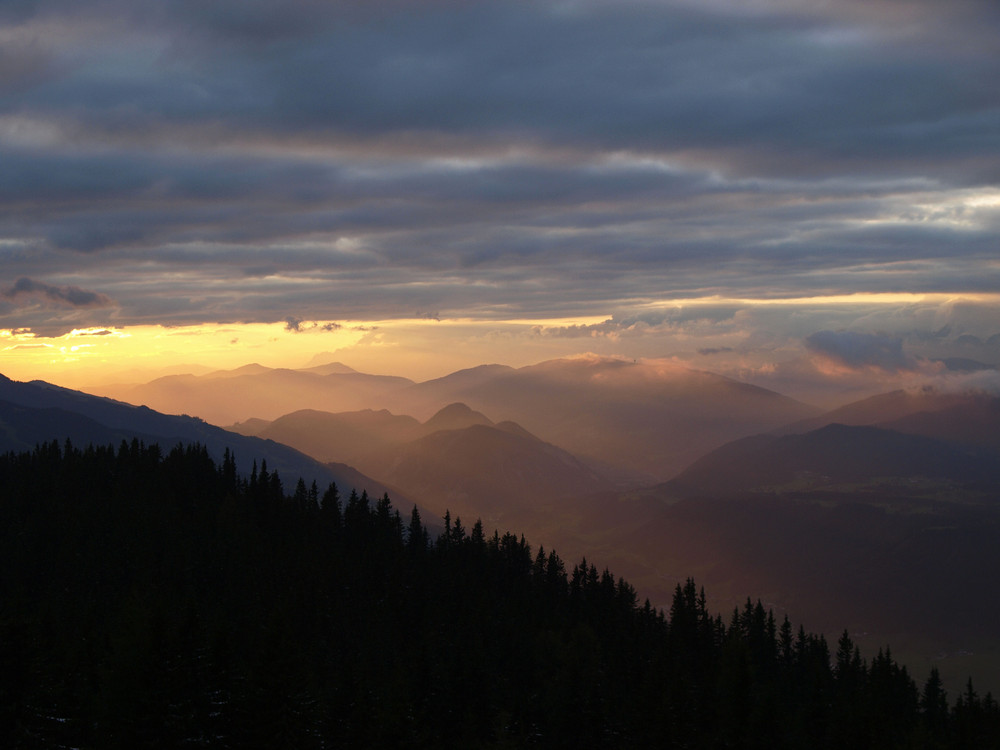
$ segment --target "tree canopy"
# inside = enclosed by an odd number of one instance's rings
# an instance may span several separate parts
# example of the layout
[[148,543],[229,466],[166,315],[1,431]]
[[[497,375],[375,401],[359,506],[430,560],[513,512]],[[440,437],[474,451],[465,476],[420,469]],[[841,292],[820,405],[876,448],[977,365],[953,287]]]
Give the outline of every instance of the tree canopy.
[[923,748],[1000,747],[1000,710],[991,696],[979,696],[971,685],[951,704],[935,671],[921,687],[886,648],[868,663],[845,631],[832,650],[824,636],[809,634],[750,599],[727,618],[710,613],[694,581],[679,582],[668,613],[639,601],[631,584],[585,561],[568,567],[553,550],[533,549],[523,537],[445,516],[443,533],[433,538],[415,507],[404,521],[389,499],[297,483],[287,495],[280,478],[262,463],[242,479],[229,452],[218,466],[199,444],[169,449],[135,442],[84,448],[54,442],[0,458],[0,745],[7,747],[458,747]]

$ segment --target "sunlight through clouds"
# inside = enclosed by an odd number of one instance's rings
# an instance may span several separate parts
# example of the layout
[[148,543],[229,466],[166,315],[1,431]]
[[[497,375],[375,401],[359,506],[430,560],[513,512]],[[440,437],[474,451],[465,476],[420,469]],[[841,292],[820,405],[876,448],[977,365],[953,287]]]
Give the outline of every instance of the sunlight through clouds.
[[[495,360],[523,363],[585,350],[631,357],[681,357],[697,366],[763,368],[775,358],[806,357],[806,337],[823,330],[898,334],[914,355],[997,363],[1000,210],[998,11],[985,3],[759,2],[569,3],[293,3],[281,9],[223,1],[210,9],[189,3],[44,1],[0,7],[4,73],[0,78],[0,256],[0,329],[28,331],[59,349],[75,329],[124,330],[132,340],[92,336],[73,355],[81,371],[213,360],[221,367],[265,357],[294,364],[311,351],[338,351],[377,371],[404,365],[415,375]],[[0,370],[56,374],[39,349],[4,349]],[[153,331],[189,331],[185,347],[166,353]]]

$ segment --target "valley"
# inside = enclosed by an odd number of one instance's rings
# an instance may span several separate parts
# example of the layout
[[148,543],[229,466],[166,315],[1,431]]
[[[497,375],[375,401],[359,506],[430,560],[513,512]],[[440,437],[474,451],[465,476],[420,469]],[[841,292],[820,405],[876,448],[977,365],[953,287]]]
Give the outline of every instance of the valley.
[[[5,411],[6,449],[38,438],[37,429],[76,431],[81,440],[115,441],[134,430],[149,441],[156,435],[230,446],[239,456],[263,455],[288,483],[299,475],[377,496],[388,493],[397,507],[418,505],[425,519],[458,518],[468,527],[479,518],[488,531],[514,531],[571,562],[582,559],[626,577],[657,608],[667,607],[677,583],[693,575],[711,594],[710,607],[724,614],[758,596],[778,614],[789,613],[817,632],[836,633],[847,628],[871,655],[888,642],[920,674],[933,664],[956,691],[969,673],[988,690],[1000,687],[997,589],[1000,585],[1000,551],[994,541],[1000,531],[1000,400],[983,393],[894,392],[824,412],[773,392],[684,368],[600,358],[577,358],[519,368],[484,366],[423,383],[359,373],[336,363],[295,371],[252,366],[199,376],[172,376],[144,384],[102,388],[103,399],[47,389],[49,406],[66,410],[42,420],[32,411],[33,432]],[[186,430],[149,427],[152,410],[189,413]],[[67,417],[71,413],[109,425],[104,432],[82,430]],[[106,400],[108,395],[142,404],[139,410]],[[280,451],[290,449],[301,458],[295,465]],[[18,407],[38,409],[46,398]]]

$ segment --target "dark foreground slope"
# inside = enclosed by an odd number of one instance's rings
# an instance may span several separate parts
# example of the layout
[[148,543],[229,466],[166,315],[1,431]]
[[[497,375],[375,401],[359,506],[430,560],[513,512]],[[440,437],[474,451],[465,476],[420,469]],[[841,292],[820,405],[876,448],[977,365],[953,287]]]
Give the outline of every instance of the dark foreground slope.
[[692,581],[676,588],[669,617],[637,603],[632,586],[583,562],[568,572],[556,554],[532,551],[522,538],[447,524],[445,533],[431,544],[417,515],[405,523],[386,497],[373,505],[354,494],[342,501],[332,486],[321,498],[302,487],[288,497],[270,474],[241,479],[229,457],[218,467],[202,447],[177,448],[167,454],[137,441],[115,448],[69,449],[52,442],[26,454],[0,456],[0,744],[6,747],[679,747],[854,748],[1000,746],[1000,709],[970,689],[949,705],[933,672],[921,690],[886,651],[865,663],[845,633],[834,647],[749,602],[730,619],[712,618]]
[[264,464],[290,481],[302,476],[309,483],[315,481],[324,486],[331,482],[356,485],[374,494],[382,494],[389,488],[343,464],[322,464],[288,446],[270,440],[233,433],[190,416],[165,414],[147,408],[87,394],[40,381],[17,382],[0,375],[0,451],[30,450],[37,445],[55,439],[61,442],[68,438],[75,444],[117,444],[123,439],[129,442],[134,438],[167,446],[197,442],[205,446],[214,460],[221,461],[226,450],[231,450],[243,463],[243,469],[248,472],[253,463]]

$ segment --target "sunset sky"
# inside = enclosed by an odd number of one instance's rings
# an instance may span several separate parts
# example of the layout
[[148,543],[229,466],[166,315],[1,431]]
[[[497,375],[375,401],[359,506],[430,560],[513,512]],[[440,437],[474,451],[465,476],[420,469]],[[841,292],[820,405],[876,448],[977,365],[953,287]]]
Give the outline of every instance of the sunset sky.
[[673,0],[316,1],[4,0],[0,10],[0,372],[15,379],[39,378],[67,385],[250,363],[297,367],[334,358],[361,370],[428,378],[487,361],[518,365],[587,352],[633,358],[670,358],[811,399],[926,379],[994,385],[1000,350],[1000,8],[996,0]]

